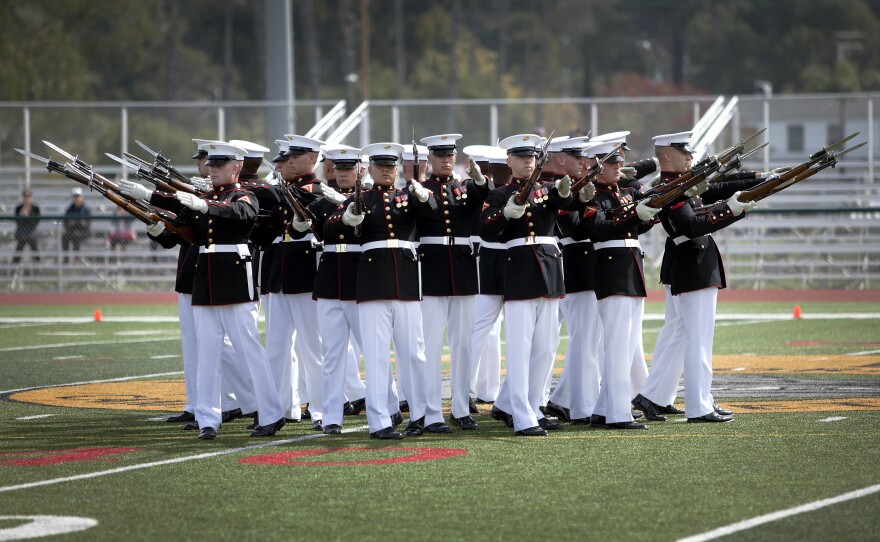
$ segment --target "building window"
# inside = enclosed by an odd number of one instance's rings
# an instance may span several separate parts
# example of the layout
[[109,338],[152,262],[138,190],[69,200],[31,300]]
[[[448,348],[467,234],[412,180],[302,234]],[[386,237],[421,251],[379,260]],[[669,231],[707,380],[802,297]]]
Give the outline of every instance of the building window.
[[787,129],[788,152],[802,152],[804,149],[804,125],[789,125]]

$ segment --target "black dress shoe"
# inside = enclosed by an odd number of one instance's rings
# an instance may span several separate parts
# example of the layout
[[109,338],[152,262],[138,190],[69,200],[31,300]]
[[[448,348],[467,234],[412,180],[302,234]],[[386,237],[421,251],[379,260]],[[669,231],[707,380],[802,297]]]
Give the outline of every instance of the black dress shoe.
[[408,437],[419,436],[423,434],[423,424],[424,418],[420,418],[419,420],[410,421],[406,427],[404,432],[404,436]]
[[252,411],[254,412],[244,413],[243,412],[242,417],[257,419],[258,417],[258,411]]
[[641,394],[639,394],[630,402],[634,407],[644,413],[648,420],[655,421],[665,421],[668,419],[659,413],[659,406],[655,403]]
[[539,424],[539,427],[545,430],[563,430],[563,426],[556,422],[550,420],[545,417],[538,420]]
[[547,436],[547,431],[542,428],[538,426],[534,426],[536,427],[531,427],[526,429],[515,432],[515,435],[522,436]]
[[284,418],[287,423],[300,423],[302,419],[298,419],[285,417],[286,418]]
[[392,425],[395,429],[400,425],[403,423],[404,419],[401,413],[397,412],[391,415],[391,421]]
[[168,417],[165,422],[174,423],[179,423],[195,421],[195,417],[194,414],[184,410],[181,414]]
[[242,416],[242,411],[238,408],[230,410],[224,411],[221,414],[221,423],[226,423],[230,422],[235,419]]
[[453,429],[446,424],[442,422],[436,422],[431,424],[424,427],[424,431],[429,433],[440,434],[453,433]]
[[688,418],[687,421],[689,423],[722,423],[729,422],[733,421],[733,416],[729,415],[721,415],[713,411],[703,416],[694,418]]
[[574,418],[570,420],[570,424],[573,425],[590,425],[591,421],[590,417],[587,417],[583,418]]
[[346,412],[346,415],[357,415],[361,413],[365,408],[365,398],[361,398],[350,402],[350,412]]
[[305,402],[304,407],[301,417],[303,419],[311,419],[311,414],[309,410],[309,404]]
[[339,435],[342,433],[341,426],[334,424],[330,424],[323,427],[323,433],[329,435]]
[[406,400],[399,402],[399,411],[402,412],[409,412],[409,408],[408,403]]
[[545,415],[550,415],[555,417],[559,420],[565,422],[570,422],[570,410],[566,408],[552,402],[553,401],[548,401],[547,405],[544,407],[543,411]]
[[495,406],[494,405],[490,411],[490,417],[496,420],[504,422],[508,427],[513,428],[514,424],[512,416]]
[[590,416],[590,427],[606,427],[606,417],[604,416],[594,414]]
[[469,416],[458,418],[453,417],[455,416],[450,416],[450,421],[452,425],[458,427],[463,430],[476,430],[480,429],[479,425]]
[[682,409],[677,408],[673,405],[659,406],[658,404],[657,408],[659,413],[669,415],[678,415],[683,414],[686,412]]
[[246,427],[247,430],[251,430],[256,429],[257,426],[258,428],[258,423],[255,419],[250,425],[249,423]]
[[351,402],[347,401],[343,404],[343,416],[347,416],[352,414],[352,409]]
[[649,429],[646,425],[638,422],[632,421],[626,422],[605,423],[606,429],[625,429],[623,430],[632,429],[636,430],[643,429]]
[[388,427],[381,430],[374,432],[370,433],[370,437],[373,438],[387,440],[398,440],[404,437],[392,427]]
[[273,423],[263,426],[259,426],[255,427],[253,431],[250,435],[252,437],[265,437],[274,436],[278,430],[280,430],[285,424],[285,418],[282,418],[277,421]]
[[469,413],[474,414],[480,413],[473,398],[469,398]]
[[478,397],[477,397],[475,401],[476,404],[494,404],[494,401],[490,401],[482,399]]
[[734,414],[735,413],[731,410],[725,409],[720,407],[717,403],[713,403],[713,406],[714,412],[720,415],[733,416]]
[[199,426],[198,422],[193,421],[195,422],[188,423],[184,425],[182,429],[186,431],[194,430],[198,430]]
[[311,425],[313,430],[320,431],[324,430],[323,429],[322,420],[313,420]]
[[217,431],[212,427],[206,427],[199,430],[198,439],[203,440],[212,440],[216,439],[217,435]]

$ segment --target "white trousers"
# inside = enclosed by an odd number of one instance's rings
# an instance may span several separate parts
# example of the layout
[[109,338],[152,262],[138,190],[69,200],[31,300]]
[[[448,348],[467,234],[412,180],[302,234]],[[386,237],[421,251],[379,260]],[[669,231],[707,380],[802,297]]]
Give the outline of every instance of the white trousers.
[[670,285],[664,285],[665,291],[665,316],[664,323],[659,332],[653,354],[649,375],[640,393],[645,397],[660,406],[673,405],[677,396],[678,386],[684,367],[684,329],[676,307],[676,297],[671,294],[671,289]]
[[[256,411],[256,401],[252,379],[246,366],[240,361],[227,336],[221,351],[221,379],[220,388],[222,412],[239,408],[245,413]],[[192,295],[180,293],[178,297],[178,309],[184,368],[184,382],[187,399],[183,410],[194,414],[197,402],[198,340],[192,306]]]
[[566,323],[569,339],[563,371],[556,388],[550,396],[550,401],[556,404],[570,409],[571,418],[587,418],[592,414],[599,396],[600,382],[600,369],[599,348],[601,329],[596,296],[593,290],[568,294],[560,302],[560,308]]
[[282,417],[281,405],[265,351],[261,343],[257,325],[258,312],[255,302],[220,306],[194,306],[193,313],[198,341],[198,362],[196,419],[201,428],[208,427],[219,428],[221,417],[220,384],[221,353],[223,349],[224,337],[228,338],[237,355],[237,361],[245,366],[250,373],[254,386],[260,425],[274,423]]
[[349,381],[349,375],[354,371],[354,376],[363,388],[352,343],[360,341],[359,311],[356,302],[327,299],[317,299],[317,314],[322,337],[323,362],[322,367],[322,404],[323,423],[327,425],[342,425],[346,385]]
[[[321,339],[318,326],[317,305],[310,294],[270,294],[271,299],[268,305],[270,325],[267,329],[266,343],[269,359],[285,412],[286,418],[301,419],[300,403],[308,400],[313,421],[322,419],[321,374],[322,357],[321,348]],[[303,386],[308,393],[307,398],[302,395]],[[300,377],[306,382],[300,386]]]
[[549,400],[551,392],[552,380],[555,367],[556,357],[561,339],[561,327],[562,313],[560,308],[562,300],[557,301],[557,313],[551,335],[550,340],[547,345],[547,349],[546,353],[549,365],[543,388],[542,399],[540,405],[546,405]]
[[501,316],[503,305],[503,297],[499,295],[476,295],[474,301],[474,319],[470,345],[471,365],[471,375],[470,390],[474,392],[477,398],[487,401],[495,401],[500,387],[501,356],[500,347],[500,340]]
[[408,400],[410,419],[416,420],[426,415],[426,362],[420,302],[414,301],[369,301],[358,304],[362,333],[362,345],[365,363],[367,415],[370,433],[392,426],[390,416],[398,411],[398,397],[393,394],[393,376],[390,359],[390,345],[393,340],[398,378]]
[[513,415],[514,421],[514,429],[518,431],[538,425],[538,418],[543,417],[539,409],[544,399],[544,389],[548,372],[553,369],[548,346],[552,341],[554,334],[558,334],[558,299],[539,298],[530,300],[504,302],[504,313],[507,366],[507,374],[496,402],[498,408]]
[[714,411],[714,401],[711,394],[712,368],[712,352],[718,288],[712,287],[682,294],[676,296],[676,308],[684,328],[684,351],[685,413],[687,418],[693,418],[703,416]]
[[[349,351],[347,357],[347,367],[345,373],[345,386],[344,390],[346,401],[352,401],[365,398],[365,385],[360,375],[360,361],[362,354],[362,350],[360,344],[361,339],[359,333],[356,338],[353,332],[349,339]],[[345,303],[352,303],[355,317],[359,320],[359,313],[356,302],[353,301]]]
[[631,382],[633,373],[639,372],[636,359],[641,333],[641,329],[644,307],[644,298],[616,295],[599,300],[598,305],[602,326],[604,350],[602,354],[602,367],[599,399],[594,410],[594,414],[605,416],[607,423],[618,423],[632,421],[631,401],[634,396]]
[[445,334],[450,347],[451,371],[450,377],[452,398],[451,403],[452,416],[458,418],[469,416],[469,395],[471,375],[471,336],[474,319],[474,296],[426,296],[421,302],[421,306],[427,365],[426,412],[425,425],[444,421],[442,411],[442,353]]

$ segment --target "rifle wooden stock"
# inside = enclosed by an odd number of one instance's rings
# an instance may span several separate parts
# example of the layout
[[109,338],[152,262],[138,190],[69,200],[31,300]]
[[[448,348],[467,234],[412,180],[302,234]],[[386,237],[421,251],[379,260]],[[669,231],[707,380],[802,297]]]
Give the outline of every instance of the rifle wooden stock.
[[283,192],[287,201],[299,219],[303,221],[307,220],[311,220],[310,230],[318,242],[323,242],[323,238],[319,230],[318,226],[313,218],[297,199],[295,198],[286,185],[283,185]]
[[541,173],[548,157],[547,149],[553,137],[555,130],[549,136],[536,161],[536,166],[529,178],[518,190],[514,198],[514,203],[518,205],[524,205],[531,190]]

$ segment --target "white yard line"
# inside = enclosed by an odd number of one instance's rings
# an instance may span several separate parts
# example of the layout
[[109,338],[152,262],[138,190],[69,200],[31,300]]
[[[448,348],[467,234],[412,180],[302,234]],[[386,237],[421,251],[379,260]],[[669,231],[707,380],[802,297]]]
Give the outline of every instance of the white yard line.
[[16,418],[16,420],[24,421],[45,418],[53,416],[55,416],[55,414],[42,414],[40,415],[35,415]]
[[839,503],[863,497],[880,491],[880,484],[878,484],[830,498],[812,502],[799,506],[756,517],[735,523],[696,535],[680,539],[676,542],[702,542],[715,539],[756,527],[760,525],[799,514],[813,511]]
[[816,421],[820,422],[831,422],[840,421],[845,419],[848,417],[834,416],[832,417],[824,418]]
[[79,342],[59,343],[13,347],[0,348],[0,352],[13,352],[29,350],[34,350],[50,348],[64,348],[84,346],[115,345],[175,340],[179,340],[179,334],[167,337],[142,339],[119,341],[99,341]]
[[[227,449],[190,456],[151,462],[66,477],[45,480],[9,486],[0,487],[0,493],[8,492],[31,488],[99,477],[108,475],[166,465],[174,464],[209,458],[288,444],[309,440],[326,436],[322,432],[299,437],[262,443],[254,445]],[[365,430],[369,427],[365,425],[343,430],[343,433]]]
[[23,388],[8,390],[0,390],[0,395],[45,388],[70,386],[91,384],[113,382],[118,382],[165,376],[181,375],[184,371],[175,371],[171,372],[132,376],[98,380],[67,383],[27,387]]
[[858,356],[871,355],[880,353],[880,350],[868,350],[870,351],[865,351],[848,353],[845,355],[854,356]]

